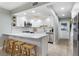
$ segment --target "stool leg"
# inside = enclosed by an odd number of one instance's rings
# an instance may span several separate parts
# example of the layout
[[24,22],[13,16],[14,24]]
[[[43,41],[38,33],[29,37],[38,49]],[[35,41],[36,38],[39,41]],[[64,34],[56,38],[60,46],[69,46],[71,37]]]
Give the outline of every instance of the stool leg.
[[29,51],[26,47],[26,56],[29,56],[29,52],[28,54]]
[[5,40],[3,43],[3,49],[2,47],[3,52],[4,50],[5,46],[4,48],[5,44]]
[[30,56],[30,51],[31,50],[27,49],[27,56]]
[[33,55],[32,54],[32,49],[29,49],[29,56]]
[[26,57],[28,54],[28,49],[24,49],[26,50]]
[[36,57],[37,55],[37,47],[34,47],[35,55]]

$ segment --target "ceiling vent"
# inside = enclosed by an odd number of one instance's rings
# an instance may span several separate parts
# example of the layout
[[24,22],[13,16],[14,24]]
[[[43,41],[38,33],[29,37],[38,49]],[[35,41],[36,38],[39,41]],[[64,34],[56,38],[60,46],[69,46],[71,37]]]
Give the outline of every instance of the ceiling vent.
[[32,6],[36,6],[38,3],[39,2],[34,2]]

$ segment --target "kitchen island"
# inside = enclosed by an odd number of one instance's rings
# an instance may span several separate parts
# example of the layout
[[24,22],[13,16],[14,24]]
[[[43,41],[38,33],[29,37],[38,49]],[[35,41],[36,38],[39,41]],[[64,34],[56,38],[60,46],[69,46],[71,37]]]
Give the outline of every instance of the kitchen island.
[[30,43],[36,45],[37,45],[37,55],[40,56],[47,56],[48,54],[48,35],[44,33],[7,33],[3,34],[3,36],[4,39],[10,38],[21,41],[28,43]]

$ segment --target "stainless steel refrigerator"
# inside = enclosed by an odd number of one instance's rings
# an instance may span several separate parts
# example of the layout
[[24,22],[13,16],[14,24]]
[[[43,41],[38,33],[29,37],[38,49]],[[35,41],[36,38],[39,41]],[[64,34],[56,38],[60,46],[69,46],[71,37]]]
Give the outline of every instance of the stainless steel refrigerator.
[[78,22],[79,18],[79,12],[73,19],[72,23],[73,29],[72,28],[73,32],[73,54],[74,56],[78,56],[79,54],[79,42],[78,35],[79,35],[78,31],[79,27],[78,28],[79,20]]

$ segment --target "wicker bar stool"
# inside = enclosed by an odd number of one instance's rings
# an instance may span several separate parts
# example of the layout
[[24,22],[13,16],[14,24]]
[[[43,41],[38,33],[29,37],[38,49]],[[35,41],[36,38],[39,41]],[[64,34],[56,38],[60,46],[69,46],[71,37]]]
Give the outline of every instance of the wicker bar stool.
[[14,43],[18,41],[17,40],[11,39],[10,38],[8,44],[7,48],[8,54],[13,55],[13,51]]
[[[24,56],[32,56],[30,55],[35,56],[37,55],[36,46],[37,45],[30,44],[24,43],[26,44],[21,45],[21,55]],[[34,51],[34,55],[33,53]]]
[[3,50],[10,55],[12,55],[13,47],[15,41],[16,43],[16,40],[10,39],[5,39],[3,45]]
[[12,55],[15,56],[20,56],[21,54],[21,45],[24,43],[22,41],[18,41],[14,43]]
[[4,51],[12,56],[28,56],[35,55],[33,56],[37,55],[37,53],[36,48],[37,50],[36,45],[30,44],[20,41],[12,39],[6,39],[5,41],[4,39],[3,48]]
[[21,56],[28,56],[28,50],[25,46],[24,48],[21,44]]
[[3,47],[2,50],[6,52],[7,52],[7,50],[8,46],[7,48],[9,41],[9,39],[5,39],[3,43]]

